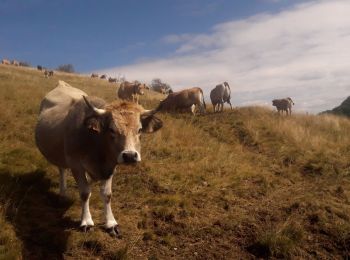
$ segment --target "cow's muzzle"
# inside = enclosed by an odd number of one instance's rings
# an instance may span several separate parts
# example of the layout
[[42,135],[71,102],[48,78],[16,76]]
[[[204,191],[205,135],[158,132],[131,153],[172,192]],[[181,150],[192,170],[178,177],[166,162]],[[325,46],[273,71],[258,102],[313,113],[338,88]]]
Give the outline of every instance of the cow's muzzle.
[[136,163],[142,160],[138,152],[136,151],[123,151],[120,155],[118,159],[118,163],[123,163],[127,164]]

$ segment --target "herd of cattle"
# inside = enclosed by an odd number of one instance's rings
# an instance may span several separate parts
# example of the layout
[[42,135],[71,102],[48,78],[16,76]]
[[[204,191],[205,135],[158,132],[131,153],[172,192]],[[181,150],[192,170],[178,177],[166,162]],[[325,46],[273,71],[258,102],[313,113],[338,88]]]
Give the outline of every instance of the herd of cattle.
[[[204,95],[202,89],[198,87],[194,87],[192,88],[186,89],[176,92],[168,93],[167,97],[163,100],[161,100],[157,110],[170,112],[173,111],[191,111],[194,115],[198,109],[201,114],[205,114],[206,106],[204,99]],[[214,112],[222,112],[224,104],[228,103],[232,111],[231,96],[231,90],[229,85],[226,81],[217,85],[210,91],[210,98]],[[130,83],[132,82],[123,81],[120,85],[119,89],[117,90],[117,94],[120,99],[138,103],[139,95],[143,95],[145,89],[150,89],[145,85],[137,81]],[[276,107],[279,113],[286,112],[286,115],[291,115],[292,107],[294,103],[290,97],[286,98],[280,99],[274,99],[271,104]],[[165,92],[159,91],[163,93]]]
[[[35,130],[35,140],[38,148],[45,158],[59,169],[60,177],[60,194],[65,196],[67,187],[65,170],[70,169],[77,184],[82,202],[82,210],[80,227],[85,231],[89,230],[94,224],[89,207],[89,201],[91,194],[90,184],[87,177],[100,182],[100,191],[104,205],[105,227],[108,232],[114,236],[120,235],[119,225],[115,219],[111,208],[112,188],[112,178],[117,164],[133,164],[141,161],[141,151],[140,136],[144,133],[153,133],[162,128],[163,122],[154,115],[160,111],[191,111],[194,115],[197,109],[201,114],[205,113],[206,106],[202,89],[198,87],[191,88],[176,92],[169,93],[165,99],[161,101],[155,110],[145,110],[139,103],[139,96],[144,94],[149,87],[137,81],[129,82],[123,80],[117,91],[117,95],[123,102],[115,101],[108,104],[102,99],[97,97],[90,97],[83,91],[72,86],[60,80],[57,87],[48,93],[41,102],[38,120]],[[210,98],[215,112],[222,112],[224,103],[228,103],[232,110],[231,97],[231,90],[227,81],[215,86],[210,93]],[[294,103],[290,97],[283,99],[275,99],[272,104],[276,107],[279,113],[285,111],[287,115],[291,113],[291,109]],[[45,77],[53,76],[54,72],[46,69],[38,64],[37,69],[44,72]],[[2,60],[2,64],[20,66],[20,63],[16,61]],[[110,83],[118,80],[110,78]],[[105,74],[99,78],[108,78]],[[90,76],[98,77],[97,73]]]
[[[154,115],[160,111],[171,111],[185,109],[190,109],[194,114],[194,107],[198,107],[200,112],[204,114],[206,107],[202,89],[196,87],[169,94],[154,110],[145,110],[138,102],[138,95],[143,95],[147,85],[136,82],[123,82],[117,92],[118,97],[124,101],[114,101],[108,104],[103,99],[96,97],[89,97],[85,92],[71,86],[63,81],[59,81],[57,87],[48,93],[41,102],[39,116],[35,131],[35,140],[38,148],[45,158],[59,169],[60,179],[60,194],[65,196],[67,187],[65,173],[65,169],[70,169],[77,184],[82,202],[82,210],[80,227],[86,233],[94,224],[89,207],[89,201],[91,194],[90,184],[87,178],[87,173],[93,181],[100,181],[100,191],[104,205],[105,228],[112,236],[119,236],[120,232],[118,224],[113,214],[111,206],[112,188],[112,178],[117,164],[134,164],[141,161],[141,151],[140,136],[144,133],[152,133],[162,128],[163,122]],[[223,111],[223,103],[227,103],[232,107],[230,100],[231,92],[229,84],[225,82],[218,85],[211,91],[210,96],[215,112]],[[273,100],[273,104],[280,110],[290,111],[293,101],[289,98],[279,100]]]
[[1,63],[4,65],[9,65],[20,66],[20,62],[16,60],[13,60],[11,61],[7,59],[3,59]]
[[[108,82],[112,83],[123,82],[125,81],[125,78],[124,77],[116,78],[108,77]],[[91,79],[92,78],[107,79],[107,75],[106,74],[102,74],[100,77],[100,75],[96,73],[92,73],[91,75]]]

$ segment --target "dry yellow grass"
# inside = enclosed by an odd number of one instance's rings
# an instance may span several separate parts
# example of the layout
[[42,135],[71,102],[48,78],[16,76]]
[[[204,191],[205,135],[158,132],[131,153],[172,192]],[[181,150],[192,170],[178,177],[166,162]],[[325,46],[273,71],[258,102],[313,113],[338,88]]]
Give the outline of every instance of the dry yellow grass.
[[[58,197],[58,178],[56,169],[47,163],[36,149],[33,138],[33,132],[40,100],[61,79],[85,91],[90,95],[97,95],[111,102],[115,96],[115,89],[106,81],[68,74],[57,74],[52,78],[46,80],[40,72],[28,69],[0,66],[0,225],[5,226],[0,231],[0,258],[83,259],[152,259],[187,258],[192,259],[304,258],[339,259],[349,257],[350,225],[349,219],[350,157],[350,121],[339,117],[297,115],[290,117],[281,117],[267,109],[256,107],[241,108],[219,114],[209,114],[195,118],[190,115],[161,114],[165,127],[156,134],[142,136],[142,163],[135,167],[120,166],[113,185],[113,208],[123,233],[123,239],[117,240],[110,237],[102,230],[102,204],[98,192],[98,187],[94,184],[91,202],[91,212],[97,225],[93,232],[85,234],[78,230],[80,211],[79,197],[73,178],[69,177],[69,200]],[[148,108],[155,107],[161,95],[153,93],[143,98],[142,103]]]

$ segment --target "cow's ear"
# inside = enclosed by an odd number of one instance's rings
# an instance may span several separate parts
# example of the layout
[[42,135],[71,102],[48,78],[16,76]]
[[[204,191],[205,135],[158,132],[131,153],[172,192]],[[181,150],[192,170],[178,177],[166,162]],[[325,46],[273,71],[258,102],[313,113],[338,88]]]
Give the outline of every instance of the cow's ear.
[[141,115],[142,131],[144,133],[152,133],[158,130],[163,127],[163,123],[160,119],[153,115]]
[[90,117],[85,120],[85,126],[91,131],[96,133],[100,133],[102,129],[102,127],[101,122],[97,119],[99,118],[94,117]]

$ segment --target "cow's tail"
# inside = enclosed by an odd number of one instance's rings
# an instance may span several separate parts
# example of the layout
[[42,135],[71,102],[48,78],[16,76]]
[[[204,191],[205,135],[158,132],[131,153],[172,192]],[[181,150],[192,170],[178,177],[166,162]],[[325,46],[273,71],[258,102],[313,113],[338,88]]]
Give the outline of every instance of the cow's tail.
[[204,109],[206,110],[206,104],[204,99],[204,95],[202,90],[200,87],[200,91],[202,95],[202,101]]

